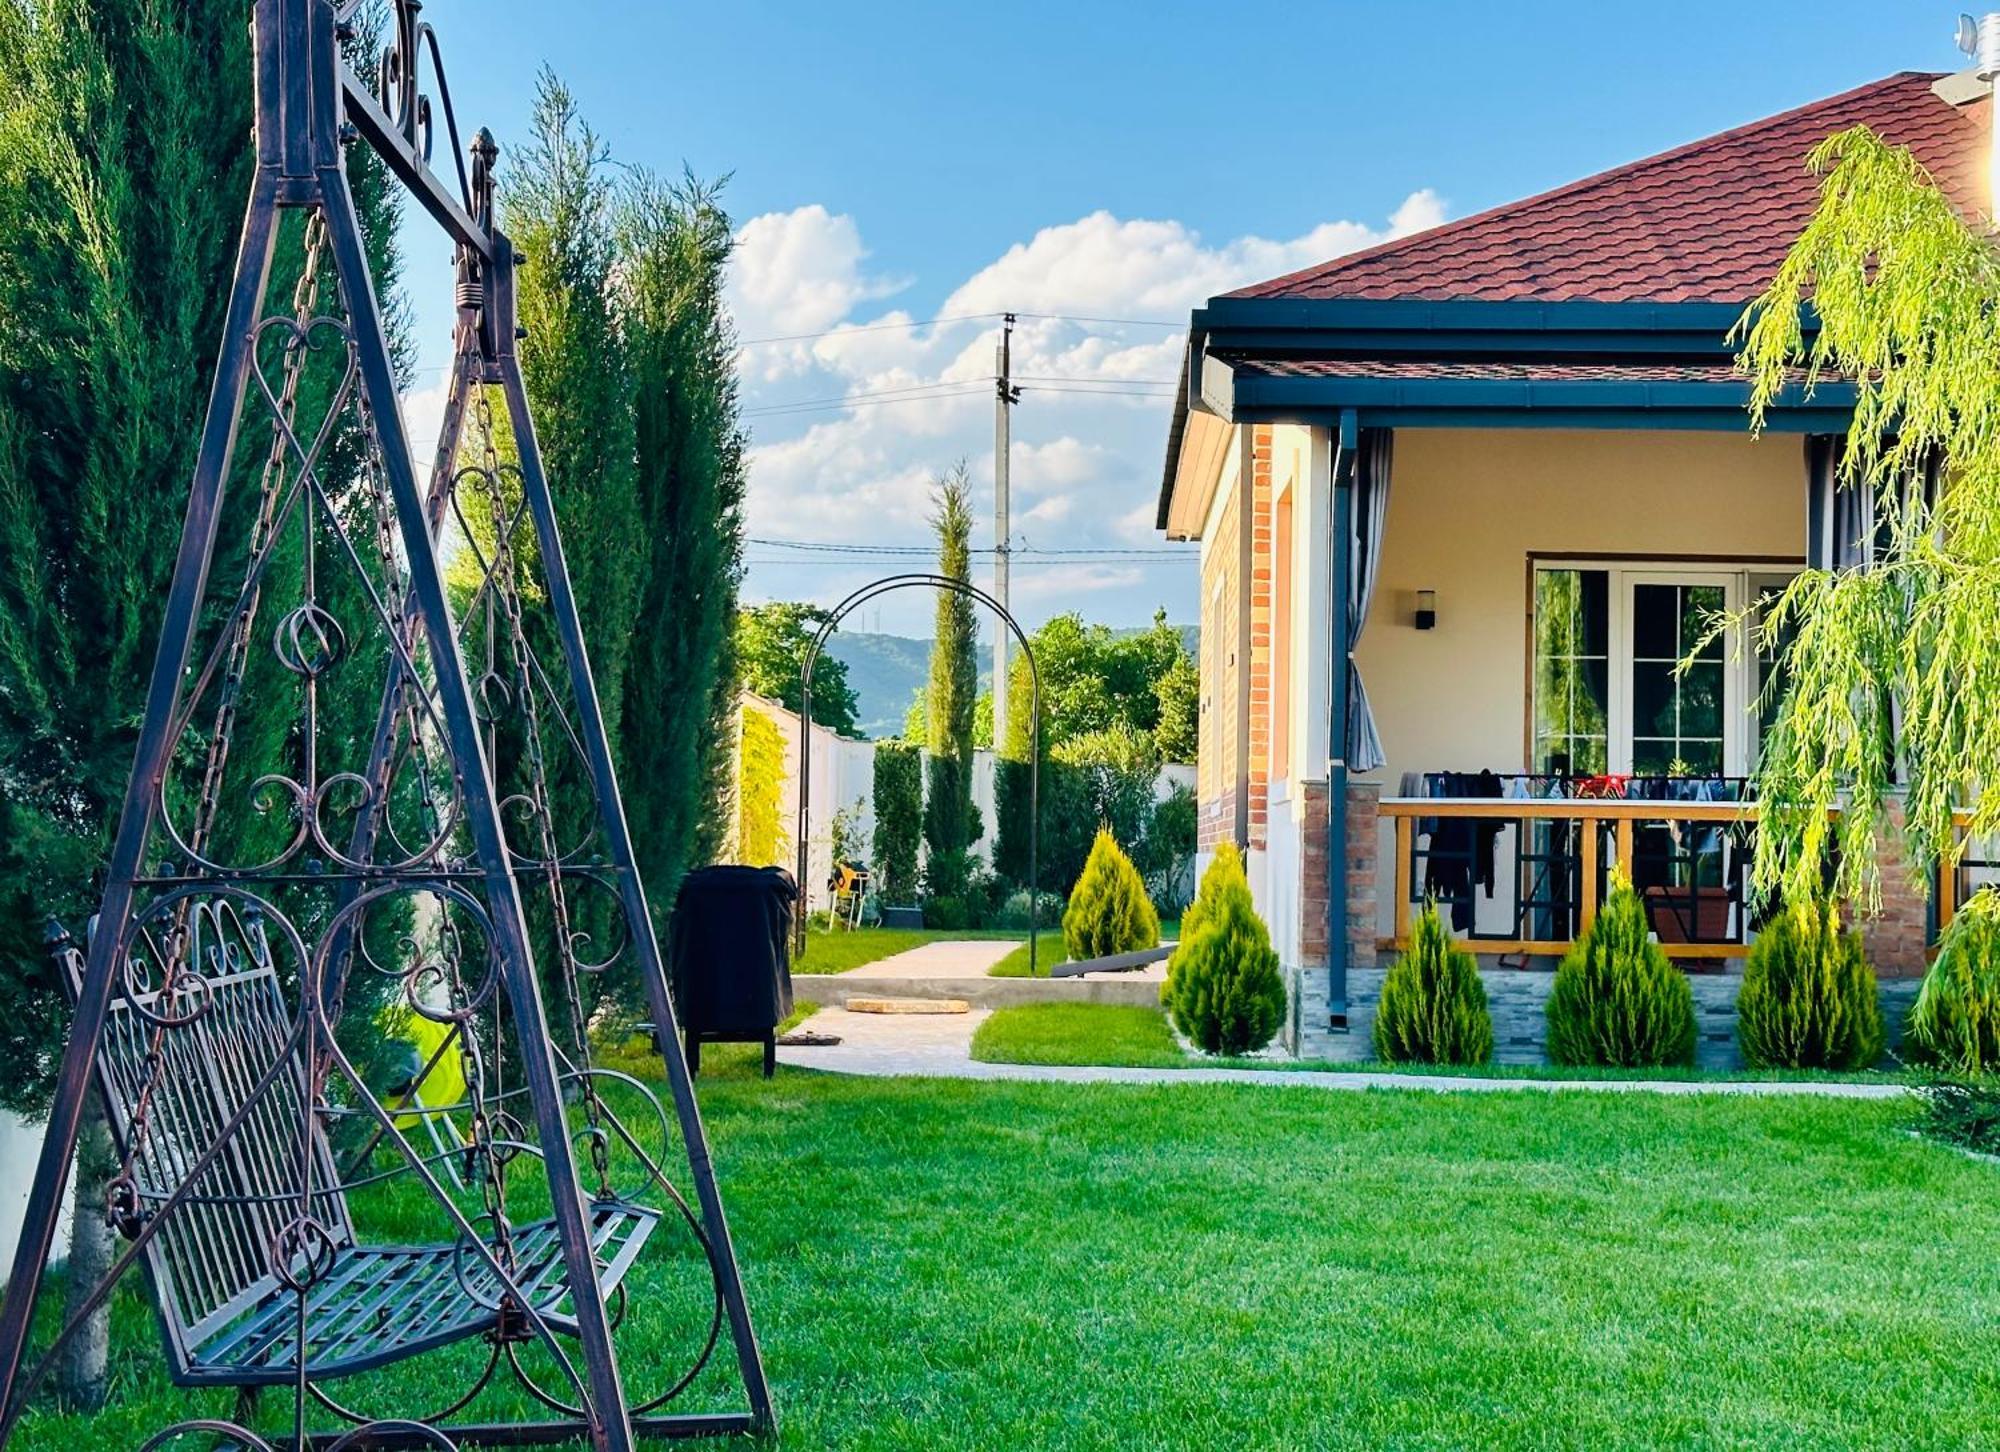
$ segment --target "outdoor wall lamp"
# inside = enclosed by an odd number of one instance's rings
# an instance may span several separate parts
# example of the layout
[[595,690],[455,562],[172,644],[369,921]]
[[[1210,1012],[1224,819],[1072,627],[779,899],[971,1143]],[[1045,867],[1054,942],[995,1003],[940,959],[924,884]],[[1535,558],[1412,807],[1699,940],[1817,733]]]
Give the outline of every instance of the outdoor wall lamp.
[[1414,615],[1415,628],[1421,631],[1433,630],[1437,624],[1436,593],[1433,589],[1421,589],[1416,592],[1416,605]]
[[[1973,59],[1975,75],[1990,85],[2000,73],[2000,12],[1990,12],[1976,20],[1970,15],[1960,15],[1956,42],[1960,49]],[[1990,144],[1988,163],[1988,197],[1989,217],[2000,226],[2000,108],[1995,113],[1993,138]]]

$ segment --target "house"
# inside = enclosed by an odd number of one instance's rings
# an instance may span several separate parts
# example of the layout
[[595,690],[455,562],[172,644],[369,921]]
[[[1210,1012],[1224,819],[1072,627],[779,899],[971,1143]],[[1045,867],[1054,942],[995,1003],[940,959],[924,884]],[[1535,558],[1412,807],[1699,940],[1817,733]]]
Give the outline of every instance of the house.
[[[1294,988],[1291,1043],[1304,1054],[1363,1057],[1380,951],[1401,937],[1411,903],[1433,893],[1482,954],[1507,1050],[1510,1004],[1527,1024],[1548,984],[1547,966],[1593,912],[1614,861],[1645,891],[1657,936],[1695,975],[1708,1056],[1726,1054],[1737,961],[1750,934],[1739,888],[1752,808],[1735,801],[1758,753],[1757,697],[1771,663],[1740,638],[1714,642],[1689,672],[1674,672],[1714,610],[1751,606],[1807,563],[1844,564],[1865,548],[1851,491],[1832,489],[1833,440],[1848,427],[1851,384],[1788,393],[1762,436],[1752,437],[1727,335],[1811,213],[1818,191],[1803,159],[1827,135],[1863,123],[1914,153],[1967,215],[1985,214],[1990,88],[1969,75],[1903,73],[1530,198],[1212,299],[1192,314],[1185,382],[1171,425],[1157,524],[1171,538],[1201,541],[1202,703],[1198,791],[1203,849],[1237,839]],[[1890,872],[1891,901],[1869,931],[1884,976],[1920,972],[1936,907]]]

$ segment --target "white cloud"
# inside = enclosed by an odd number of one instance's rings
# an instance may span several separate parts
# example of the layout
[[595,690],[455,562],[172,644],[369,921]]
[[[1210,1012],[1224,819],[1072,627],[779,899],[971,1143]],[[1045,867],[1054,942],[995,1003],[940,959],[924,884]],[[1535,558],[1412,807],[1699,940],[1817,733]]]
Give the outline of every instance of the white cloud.
[[[858,304],[892,295],[906,284],[865,274],[862,265],[867,255],[854,220],[815,203],[783,213],[768,213],[748,220],[738,232],[728,279],[729,303],[742,338],[784,337],[820,331],[840,323]],[[755,362],[768,379],[806,367],[813,353],[803,340],[796,346],[759,349]]]
[[[1012,244],[929,307],[870,314],[864,305],[904,289],[905,283],[872,275],[857,223],[816,204],[753,218],[741,230],[728,292],[740,336],[747,339],[819,331],[825,336],[744,350],[745,404],[753,441],[747,515],[752,536],[861,543],[928,543],[929,490],[934,476],[965,457],[975,484],[979,546],[990,545],[995,322],[985,320],[903,327],[931,315],[1060,314],[1020,319],[1013,338],[1013,372],[1025,391],[1013,418],[1012,481],[1016,543],[1046,549],[1155,547],[1165,543],[1153,528],[1154,500],[1184,336],[1182,328],[1070,320],[1112,318],[1179,323],[1207,297],[1440,223],[1446,208],[1434,191],[1411,192],[1381,226],[1335,219],[1287,240],[1245,235],[1213,244],[1178,220],[1121,219],[1101,210]],[[1164,600],[1178,619],[1195,614],[1192,553],[1184,559],[1055,562],[1017,555],[1014,592],[1037,620],[1087,593],[1098,618],[1140,621]],[[856,574],[831,560],[816,568],[775,564],[773,550],[752,547],[751,596],[828,598]],[[810,412],[760,412],[806,402]]]

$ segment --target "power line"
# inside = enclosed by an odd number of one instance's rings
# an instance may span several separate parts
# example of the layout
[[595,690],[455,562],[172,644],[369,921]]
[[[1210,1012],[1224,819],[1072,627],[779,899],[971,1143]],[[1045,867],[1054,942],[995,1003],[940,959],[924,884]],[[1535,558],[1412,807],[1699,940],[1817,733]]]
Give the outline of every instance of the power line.
[[[858,556],[928,556],[935,553],[934,546],[884,544],[746,536],[744,543],[763,548],[781,548],[806,552]],[[1017,544],[1011,547],[1010,554],[1058,558],[1081,556],[1194,558],[1198,552],[1190,547],[1156,547],[1079,546],[1054,548]],[[972,547],[969,554],[990,555],[997,552],[994,547]]]
[[[735,346],[743,348],[813,340],[843,334],[855,334],[894,330],[910,330],[953,323],[1002,319],[1006,314],[1002,310],[964,314],[945,314],[929,318],[835,327],[818,331],[738,340]],[[1187,326],[1183,320],[1136,319],[1016,311],[1014,315],[1023,318],[1105,326],[1127,326],[1178,329]]]

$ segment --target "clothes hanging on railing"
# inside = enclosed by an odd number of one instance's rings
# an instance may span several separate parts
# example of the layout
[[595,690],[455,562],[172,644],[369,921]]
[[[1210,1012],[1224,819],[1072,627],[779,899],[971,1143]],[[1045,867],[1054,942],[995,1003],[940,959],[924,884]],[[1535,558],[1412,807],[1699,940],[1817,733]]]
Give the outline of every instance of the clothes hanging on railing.
[[[1442,817],[1422,819],[1419,826],[1428,830],[1430,839],[1426,858],[1425,891],[1433,899],[1451,904],[1453,928],[1462,932],[1471,931],[1475,916],[1473,887],[1482,887],[1488,899],[1494,895],[1496,844],[1504,823],[1499,820]],[[1504,788],[1498,775],[1490,770],[1475,773],[1451,772],[1426,774],[1423,795],[1444,798],[1501,798]]]

